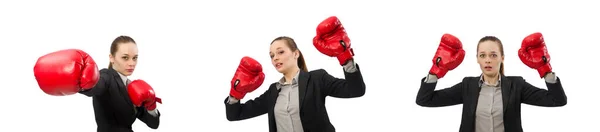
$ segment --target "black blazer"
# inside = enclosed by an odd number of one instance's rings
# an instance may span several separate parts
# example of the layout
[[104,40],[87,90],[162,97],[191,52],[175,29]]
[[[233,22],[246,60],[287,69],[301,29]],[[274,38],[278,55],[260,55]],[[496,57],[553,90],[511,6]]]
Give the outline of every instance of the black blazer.
[[[504,111],[503,115],[505,131],[508,132],[522,132],[521,117],[521,103],[523,103],[535,106],[552,107],[557,107],[567,105],[567,98],[561,84],[560,79],[557,78],[557,82],[553,84],[551,83],[546,83],[548,90],[542,89],[532,85],[519,76],[508,76],[501,75],[501,86],[503,106]],[[451,87],[434,91],[437,83],[424,83],[425,78],[421,79],[421,86],[417,96],[416,103],[421,106],[428,107],[438,107],[463,104],[462,120],[461,121],[460,132],[473,132],[475,128],[475,116],[479,95],[481,88],[479,85],[480,77],[465,77],[463,81]]]
[[93,105],[98,132],[133,132],[131,125],[135,122],[136,118],[147,124],[147,126],[153,129],[157,129],[159,125],[160,112],[157,117],[151,116],[144,107],[134,107],[130,99],[126,88],[119,74],[113,68],[105,69],[107,68],[100,70],[100,78],[97,84],[90,90],[79,92],[89,97],[93,97]]
[[[299,74],[299,94],[301,123],[305,132],[335,132],[335,128],[330,122],[325,105],[325,100],[326,96],[341,98],[351,98],[360,97],[365,94],[365,85],[360,70],[353,73],[344,73],[346,79],[335,78],[322,69],[307,72],[301,71]],[[226,116],[229,121],[236,121],[256,117],[268,113],[269,129],[270,132],[276,132],[276,128],[274,112],[274,107],[279,94],[279,92],[276,87],[276,83],[272,83],[267,91],[253,100],[247,100],[244,104],[238,103],[229,105],[227,102],[228,98],[225,99],[226,112]],[[356,65],[358,70],[358,65]]]

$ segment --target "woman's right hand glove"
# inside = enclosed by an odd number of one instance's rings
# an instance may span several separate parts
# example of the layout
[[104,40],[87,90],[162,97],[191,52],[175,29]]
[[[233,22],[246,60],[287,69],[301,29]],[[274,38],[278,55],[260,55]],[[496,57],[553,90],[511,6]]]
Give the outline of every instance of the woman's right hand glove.
[[264,81],[265,77],[265,75],[262,70],[262,66],[259,62],[252,58],[247,56],[246,56],[241,59],[241,60],[239,65],[231,81],[231,83],[230,96],[234,97],[236,99],[241,100],[246,94],[251,92],[255,90],[261,86]]
[[465,51],[463,49],[462,42],[456,37],[450,34],[444,34],[442,37],[436,53],[432,60],[433,64],[429,72],[431,74],[436,75],[438,79],[443,78],[446,74],[449,71],[454,69],[460,65],[464,59],[465,55]]

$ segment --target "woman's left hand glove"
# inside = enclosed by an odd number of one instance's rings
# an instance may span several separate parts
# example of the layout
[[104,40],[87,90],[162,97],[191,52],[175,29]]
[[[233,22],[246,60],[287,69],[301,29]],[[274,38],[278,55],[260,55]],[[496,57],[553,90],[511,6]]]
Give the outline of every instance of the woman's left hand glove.
[[550,62],[551,58],[547,50],[547,48],[542,34],[538,32],[531,34],[524,38],[522,42],[522,45],[518,52],[518,54],[522,62],[529,67],[537,70],[539,74],[540,78],[542,78],[547,74],[552,72],[552,68],[550,64]]
[[352,60],[354,55],[350,40],[343,26],[339,20],[336,16],[331,16],[323,21],[317,26],[316,35],[313,39],[313,44],[317,49],[320,52],[328,56],[333,57],[337,57],[339,62],[342,66],[346,64],[349,60]]

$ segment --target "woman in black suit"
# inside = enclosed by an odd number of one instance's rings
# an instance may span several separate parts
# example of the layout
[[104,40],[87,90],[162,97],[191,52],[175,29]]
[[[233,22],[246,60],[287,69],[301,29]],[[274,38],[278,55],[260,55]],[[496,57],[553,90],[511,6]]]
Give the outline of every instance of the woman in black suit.
[[[560,80],[552,71],[549,63],[550,57],[547,52],[543,38],[538,32],[529,36],[524,39],[522,47],[519,51],[519,55],[521,59],[525,64],[539,72],[541,78],[545,79],[548,90],[542,89],[532,85],[519,76],[504,76],[504,55],[502,43],[498,38],[491,36],[487,36],[480,39],[477,49],[477,60],[483,73],[477,77],[465,77],[463,81],[451,87],[439,90],[435,90],[438,77],[435,73],[431,73],[426,77],[421,80],[421,86],[417,96],[416,103],[421,106],[428,107],[439,107],[463,104],[462,120],[459,132],[522,132],[521,117],[521,103],[538,106],[551,107],[557,107],[566,105],[567,99],[562,87]],[[450,59],[441,57],[441,59]]]
[[351,98],[364,96],[365,90],[365,85],[361,73],[357,64],[350,57],[343,66],[344,68],[345,79],[335,78],[322,69],[312,71],[308,71],[301,52],[292,38],[288,37],[278,37],[272,41],[270,53],[271,59],[278,72],[283,73],[284,77],[281,78],[279,82],[272,83],[267,91],[253,100],[249,100],[241,104],[239,100],[231,96],[225,99],[226,113],[228,121],[236,121],[256,117],[268,113],[269,127],[269,132],[298,132],[302,131],[307,132],[334,132],[335,128],[330,122],[325,106],[325,98],[328,96],[340,98]]
[[[119,36],[112,42],[109,58],[110,56],[110,64],[108,68],[100,70],[100,78],[97,84],[89,90],[78,92],[89,97],[93,97],[93,105],[98,132],[133,132],[131,125],[135,122],[136,118],[147,124],[147,126],[153,129],[157,129],[159,125],[159,120],[160,114],[157,109],[148,110],[145,106],[137,107],[133,105],[128,93],[127,86],[131,81],[126,77],[131,75],[137,63],[138,51],[135,41],[131,37],[125,36]],[[146,104],[149,105],[156,105],[154,104]]]

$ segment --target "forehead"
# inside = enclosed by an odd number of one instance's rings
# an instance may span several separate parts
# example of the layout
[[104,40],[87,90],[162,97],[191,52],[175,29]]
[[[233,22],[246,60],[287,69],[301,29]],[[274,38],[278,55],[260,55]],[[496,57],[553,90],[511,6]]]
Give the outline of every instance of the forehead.
[[287,43],[286,45],[285,41],[279,40],[277,41],[275,41],[271,44],[270,49],[271,50],[276,50],[283,49],[287,48]]
[[499,52],[500,50],[499,43],[492,41],[486,41],[479,44],[478,52]]
[[133,43],[122,43],[118,45],[117,55],[118,54],[122,54],[137,55],[138,52],[137,45]]

